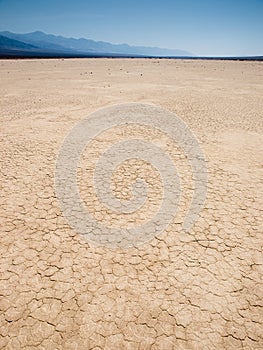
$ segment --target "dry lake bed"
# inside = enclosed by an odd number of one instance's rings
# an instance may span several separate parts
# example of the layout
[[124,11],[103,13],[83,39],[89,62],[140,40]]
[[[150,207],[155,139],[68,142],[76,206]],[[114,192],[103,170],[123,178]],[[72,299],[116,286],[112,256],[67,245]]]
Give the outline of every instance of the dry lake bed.
[[[0,60],[0,186],[1,190],[0,203],[0,349],[86,349],[137,349],[141,350],[198,349],[263,349],[263,344],[262,223],[263,131],[263,62],[145,59],[35,59],[29,60]],[[180,170],[179,176],[185,190],[182,207],[163,233],[139,246],[131,248],[96,246],[71,227],[61,211],[55,191],[54,178],[56,160],[63,141],[75,124],[100,108],[129,102],[153,104],[175,114],[184,121],[197,138],[205,156],[208,175],[206,200],[194,225],[188,233],[183,230],[182,224],[193,178],[188,167],[183,165],[184,157],[175,154]],[[120,200],[130,198],[129,168],[133,180],[137,176],[146,178],[150,187],[148,194],[153,196],[142,212],[130,218],[131,224],[141,223],[161,202],[161,179],[147,163],[134,159],[114,176],[112,190]],[[79,189],[85,203],[97,220],[118,223],[122,220],[101,207],[91,189],[89,166],[103,141],[112,142],[123,133],[118,129],[94,143],[89,154],[84,154],[80,161],[78,176]],[[136,130],[147,139],[151,133],[147,128]],[[175,148],[162,138],[163,145],[172,152]],[[126,130],[126,135],[132,135],[134,130]],[[155,141],[162,140],[155,134]]]

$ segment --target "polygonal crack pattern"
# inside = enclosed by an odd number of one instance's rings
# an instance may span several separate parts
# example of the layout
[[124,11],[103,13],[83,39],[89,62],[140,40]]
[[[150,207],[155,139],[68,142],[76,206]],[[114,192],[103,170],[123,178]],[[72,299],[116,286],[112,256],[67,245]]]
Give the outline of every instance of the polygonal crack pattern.
[[[0,212],[0,279],[0,349],[109,349],[159,349],[263,349],[262,319],[262,182],[262,82],[262,64],[255,62],[241,62],[142,60],[102,60],[40,60],[4,61],[0,62],[1,82]],[[182,229],[184,210],[192,190],[190,170],[172,147],[177,164],[186,175],[182,190],[184,194],[178,214],[167,230],[144,245],[127,249],[94,246],[72,229],[60,209],[54,190],[54,171],[57,155],[64,138],[75,124],[88,114],[102,106],[131,100],[137,102],[153,102],[179,115],[197,135],[206,156],[209,181],[206,201],[199,218],[188,234]],[[149,192],[161,186],[161,182],[147,162],[138,163],[133,159],[116,169],[112,179],[112,190],[119,199],[130,199],[133,177],[126,180],[125,173],[131,171],[134,177],[147,175]],[[90,177],[86,168],[93,160],[87,155],[90,150],[85,150],[78,166],[78,184],[86,207],[92,207],[98,220],[108,220],[107,214],[100,216],[100,204],[96,206],[89,202]],[[147,213],[154,212],[160,198],[145,204]],[[94,71],[92,75],[83,75],[86,70]],[[144,220],[143,216],[134,218],[140,222]],[[115,135],[108,133],[109,141]]]

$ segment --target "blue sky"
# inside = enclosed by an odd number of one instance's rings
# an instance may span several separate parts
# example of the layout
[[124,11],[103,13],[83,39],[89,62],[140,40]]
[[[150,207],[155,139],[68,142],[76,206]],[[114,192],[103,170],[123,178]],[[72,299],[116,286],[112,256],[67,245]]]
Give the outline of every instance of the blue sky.
[[133,45],[155,46],[187,50],[197,55],[219,56],[244,55],[263,55],[263,0],[128,0],[0,0],[0,30],[7,30],[19,33],[23,33],[38,30],[53,34],[79,38],[83,37],[115,43],[127,43]]

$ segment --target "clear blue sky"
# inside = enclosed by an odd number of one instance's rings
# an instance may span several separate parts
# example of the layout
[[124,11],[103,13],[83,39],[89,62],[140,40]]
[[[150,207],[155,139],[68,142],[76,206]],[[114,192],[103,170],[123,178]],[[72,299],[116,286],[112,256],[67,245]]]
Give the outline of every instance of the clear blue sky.
[[155,46],[187,50],[197,55],[263,55],[263,0],[148,0],[0,0],[0,30],[7,30],[19,33],[29,32],[39,30],[53,34],[76,38],[83,37],[115,43],[127,43],[133,45]]

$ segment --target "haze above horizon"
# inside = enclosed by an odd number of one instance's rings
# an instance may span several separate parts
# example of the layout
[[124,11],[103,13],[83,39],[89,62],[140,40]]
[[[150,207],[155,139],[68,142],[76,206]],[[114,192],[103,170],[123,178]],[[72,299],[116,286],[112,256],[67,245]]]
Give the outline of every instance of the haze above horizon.
[[88,0],[63,1],[59,0],[47,0],[41,3],[33,0],[0,0],[0,31],[8,30],[17,33],[33,32],[39,30],[49,34],[78,38],[82,37],[100,41],[106,41],[114,44],[119,43],[125,43],[138,46],[152,46],[189,51],[198,56],[252,56],[263,55],[263,43],[262,39],[263,33],[263,0],[217,0],[213,1],[205,0],[169,0],[157,1],[143,0],[139,1],[123,0],[102,0],[98,1]]

